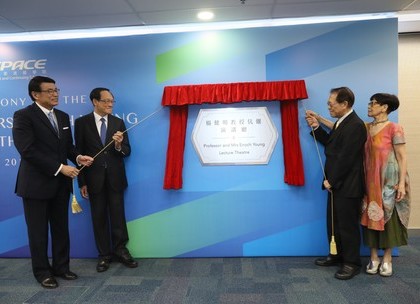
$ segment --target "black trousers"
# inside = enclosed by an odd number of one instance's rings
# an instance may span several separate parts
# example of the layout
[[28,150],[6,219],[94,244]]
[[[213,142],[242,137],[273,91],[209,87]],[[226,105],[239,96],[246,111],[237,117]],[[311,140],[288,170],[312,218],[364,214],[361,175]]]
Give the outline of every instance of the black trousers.
[[[24,211],[27,228],[33,273],[38,282],[42,282],[46,278],[54,274],[59,275],[69,271],[70,240],[68,226],[69,198],[70,195],[68,191],[59,191],[54,198],[46,200],[23,198]],[[48,255],[48,235],[49,231],[51,235],[51,243],[52,263],[50,266]]]
[[124,198],[124,191],[114,191],[110,185],[107,177],[106,176],[101,192],[93,194],[89,193],[89,197],[91,205],[91,214],[94,232],[96,246],[98,251],[99,257],[104,258],[111,258],[113,255],[120,256],[128,252],[126,245],[128,242],[128,234],[125,215]]
[[[360,249],[361,244],[360,221],[360,214],[362,198],[344,198],[329,194],[328,193],[327,214],[327,226],[328,240],[331,241],[332,229],[332,221],[334,224],[334,234],[338,256],[341,257],[344,263],[361,266]],[[333,218],[331,215],[332,199],[333,201]]]

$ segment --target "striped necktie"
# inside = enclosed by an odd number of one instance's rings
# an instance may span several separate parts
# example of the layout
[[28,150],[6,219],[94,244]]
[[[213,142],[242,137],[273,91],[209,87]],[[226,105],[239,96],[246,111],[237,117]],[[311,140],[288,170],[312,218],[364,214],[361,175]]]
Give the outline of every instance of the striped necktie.
[[53,112],[51,111],[49,112],[48,113],[48,117],[54,129],[58,136],[59,133],[58,130],[58,127],[55,121],[53,116]]

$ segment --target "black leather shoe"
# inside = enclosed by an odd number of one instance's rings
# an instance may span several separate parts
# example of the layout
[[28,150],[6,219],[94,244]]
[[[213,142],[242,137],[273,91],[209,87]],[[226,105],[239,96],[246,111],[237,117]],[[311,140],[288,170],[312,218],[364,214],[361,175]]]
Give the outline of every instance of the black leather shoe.
[[315,260],[315,264],[318,266],[329,266],[340,265],[342,262],[341,258],[337,257],[334,257],[330,255],[326,256],[328,257],[323,258],[319,258]]
[[66,280],[75,280],[79,277],[76,274],[70,271],[68,271],[64,273],[57,276],[59,277]]
[[127,267],[132,268],[136,268],[138,265],[138,263],[133,259],[129,253],[127,253],[120,256],[118,256],[118,261],[123,264]]
[[110,265],[110,262],[112,262],[108,259],[99,259],[99,260],[96,267],[97,272],[103,272],[107,271]]
[[347,280],[352,278],[356,275],[360,273],[361,266],[350,265],[348,264],[343,264],[343,265],[340,270],[336,272],[335,277],[336,278],[342,280]]
[[45,279],[40,283],[42,287],[49,289],[53,289],[58,287],[58,283],[54,277],[48,277]]

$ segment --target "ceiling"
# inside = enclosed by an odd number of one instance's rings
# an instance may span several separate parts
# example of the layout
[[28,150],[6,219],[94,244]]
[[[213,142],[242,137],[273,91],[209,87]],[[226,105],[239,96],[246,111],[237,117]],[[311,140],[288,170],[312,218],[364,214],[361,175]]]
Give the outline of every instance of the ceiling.
[[[358,14],[371,13],[398,12],[399,20],[399,32],[420,32],[420,0],[84,0],[83,0],[0,0],[0,34],[25,33],[25,32],[101,28],[133,26],[168,25],[180,24],[197,23],[196,14],[202,9],[212,10],[215,14],[214,22],[304,17]],[[410,18],[410,16],[418,16],[415,21],[402,21],[402,18]]]

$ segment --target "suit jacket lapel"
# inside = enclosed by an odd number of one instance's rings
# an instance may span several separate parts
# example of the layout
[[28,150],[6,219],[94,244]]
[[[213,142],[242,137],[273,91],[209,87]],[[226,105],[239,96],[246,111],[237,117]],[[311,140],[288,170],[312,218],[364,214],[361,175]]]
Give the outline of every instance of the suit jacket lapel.
[[102,146],[102,144],[101,140],[100,135],[97,128],[94,114],[92,112],[89,117],[88,122],[88,128],[91,129],[92,133],[95,134],[96,134],[95,139],[97,141],[98,145]]
[[331,141],[341,133],[341,131],[346,124],[352,119],[354,112],[353,112],[350,114],[342,121],[340,123],[337,128],[336,126],[338,119],[335,123],[332,130],[331,129],[330,135],[328,141],[329,142]]
[[[51,131],[54,135],[58,137],[58,135],[54,129],[54,128],[48,118],[45,114],[39,107],[39,106],[35,104],[35,101],[32,105],[35,113],[40,119]],[[58,123],[58,127],[60,131],[60,123]],[[59,121],[58,117],[57,116],[57,121]]]
[[[55,112],[55,114],[57,121],[58,132],[59,132],[58,136],[61,137],[61,133],[63,132],[63,128],[65,127],[64,122],[64,116],[60,114],[63,114],[57,111],[53,111]],[[70,126],[65,126],[68,127]]]
[[107,137],[107,143],[112,140],[112,137],[115,132],[118,131],[117,126],[117,120],[113,115],[109,114],[108,116],[108,120]]
[[352,120],[355,114],[354,110],[352,113],[351,113],[342,121],[337,129],[346,125]]

